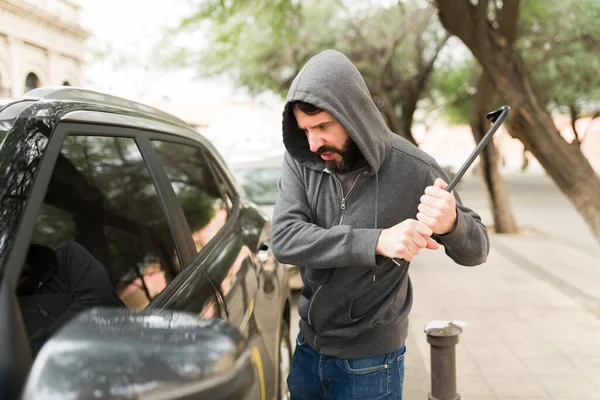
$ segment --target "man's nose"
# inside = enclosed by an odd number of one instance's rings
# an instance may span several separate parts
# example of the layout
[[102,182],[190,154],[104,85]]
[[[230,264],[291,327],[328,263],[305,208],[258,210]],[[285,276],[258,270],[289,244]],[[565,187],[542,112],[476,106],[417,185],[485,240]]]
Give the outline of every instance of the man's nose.
[[309,132],[307,136],[309,144],[310,150],[311,152],[315,152],[321,147],[325,144],[324,140],[317,134]]

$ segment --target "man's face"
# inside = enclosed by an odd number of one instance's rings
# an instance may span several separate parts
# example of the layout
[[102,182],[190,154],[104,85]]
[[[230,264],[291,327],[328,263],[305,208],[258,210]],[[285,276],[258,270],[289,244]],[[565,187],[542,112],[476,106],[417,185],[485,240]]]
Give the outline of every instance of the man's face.
[[314,115],[309,115],[296,108],[293,111],[299,128],[305,132],[311,152],[319,154],[325,162],[328,169],[342,173],[350,171],[351,165],[358,157],[360,153],[358,148],[345,130],[329,112],[322,111]]

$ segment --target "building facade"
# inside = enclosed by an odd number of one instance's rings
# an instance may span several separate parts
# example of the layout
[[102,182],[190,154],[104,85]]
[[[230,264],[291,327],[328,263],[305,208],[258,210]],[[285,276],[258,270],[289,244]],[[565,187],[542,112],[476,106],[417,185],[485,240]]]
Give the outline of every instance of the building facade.
[[83,70],[85,43],[89,34],[80,25],[81,6],[70,0],[0,0],[0,97],[20,97],[26,92],[40,86],[62,85],[81,86],[83,78]]

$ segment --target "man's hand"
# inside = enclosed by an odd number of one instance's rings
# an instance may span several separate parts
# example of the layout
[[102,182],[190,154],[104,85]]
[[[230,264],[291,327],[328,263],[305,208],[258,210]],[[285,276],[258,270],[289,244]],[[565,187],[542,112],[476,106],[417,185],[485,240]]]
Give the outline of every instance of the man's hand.
[[421,202],[418,207],[419,212],[416,219],[429,227],[434,233],[439,235],[448,233],[455,229],[457,216],[456,211],[456,201],[454,195],[444,190],[448,185],[441,178],[437,178],[432,186],[427,187],[424,194],[420,199]]
[[434,250],[441,246],[437,242],[433,241],[430,237],[433,231],[423,223],[413,219],[409,219],[387,229],[383,229],[379,237],[376,247],[376,254],[382,255],[391,258],[398,258],[411,262],[417,254],[418,255],[421,249],[426,248]]

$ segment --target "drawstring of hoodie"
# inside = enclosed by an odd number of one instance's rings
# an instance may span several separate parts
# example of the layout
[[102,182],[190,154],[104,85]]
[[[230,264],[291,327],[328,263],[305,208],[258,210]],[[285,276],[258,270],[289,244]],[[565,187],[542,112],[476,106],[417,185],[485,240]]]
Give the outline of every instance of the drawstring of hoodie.
[[[378,170],[375,175],[376,175],[376,191],[375,206],[374,225],[374,229],[377,229],[378,206],[378,194],[379,190],[378,181]],[[377,267],[376,266],[372,268],[373,276],[373,282],[375,282],[376,278],[376,271]]]

